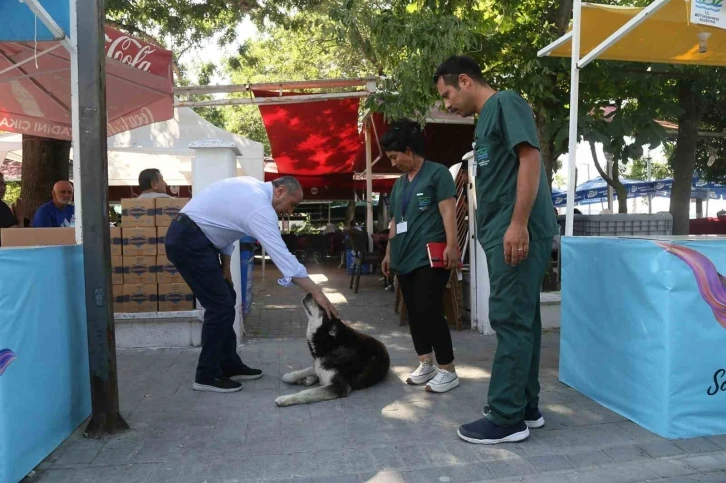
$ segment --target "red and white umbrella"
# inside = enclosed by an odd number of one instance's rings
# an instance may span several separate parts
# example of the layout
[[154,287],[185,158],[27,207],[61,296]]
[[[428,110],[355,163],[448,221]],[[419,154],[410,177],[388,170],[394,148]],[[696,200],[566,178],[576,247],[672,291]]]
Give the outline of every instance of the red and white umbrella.
[[[51,138],[68,140],[72,139],[71,116],[71,68],[70,55],[59,42],[0,42],[0,130]],[[173,87],[172,52],[135,38],[106,26],[106,94],[108,126],[108,136],[157,122],[173,118]]]

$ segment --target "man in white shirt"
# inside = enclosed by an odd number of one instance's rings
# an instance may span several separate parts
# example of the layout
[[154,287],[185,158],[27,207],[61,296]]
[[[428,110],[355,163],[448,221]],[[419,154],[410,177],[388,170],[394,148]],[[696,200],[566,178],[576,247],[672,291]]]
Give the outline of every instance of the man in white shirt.
[[140,172],[138,182],[139,180],[139,186],[142,192],[139,198],[169,198],[170,196],[166,193],[167,185],[163,178],[163,177],[159,170],[154,168],[149,168]]
[[289,251],[282,239],[278,225],[278,213],[291,213],[303,198],[302,188],[295,178],[286,175],[266,184],[252,177],[243,176],[223,180],[209,186],[194,196],[171,223],[165,238],[166,257],[174,264],[205,310],[202,332],[202,349],[199,359],[193,389],[198,391],[233,392],[241,390],[241,384],[231,378],[247,380],[261,378],[262,372],[244,365],[236,351],[236,340],[233,328],[236,296],[231,279],[230,261],[234,242],[245,236],[251,236],[259,241],[284,276],[277,282],[284,286],[295,284],[313,295],[314,299],[330,314],[337,316],[337,312],[320,288],[309,278],[306,270]]

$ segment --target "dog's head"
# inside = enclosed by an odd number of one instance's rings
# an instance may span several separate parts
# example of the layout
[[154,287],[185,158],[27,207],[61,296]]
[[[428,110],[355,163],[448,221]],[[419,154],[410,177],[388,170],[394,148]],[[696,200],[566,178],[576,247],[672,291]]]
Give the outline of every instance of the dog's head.
[[316,302],[311,294],[307,294],[302,301],[302,305],[308,318],[308,327],[319,327],[338,319],[331,319],[323,308]]

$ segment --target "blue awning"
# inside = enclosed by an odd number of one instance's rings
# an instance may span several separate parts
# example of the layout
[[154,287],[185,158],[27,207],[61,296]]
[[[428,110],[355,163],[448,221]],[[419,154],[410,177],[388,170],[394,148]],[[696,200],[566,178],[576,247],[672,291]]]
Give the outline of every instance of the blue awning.
[[[25,42],[58,40],[34,13],[28,5],[17,0],[0,0],[0,16],[2,23],[0,30],[0,42]],[[70,9],[68,0],[37,0],[68,37],[70,35]]]

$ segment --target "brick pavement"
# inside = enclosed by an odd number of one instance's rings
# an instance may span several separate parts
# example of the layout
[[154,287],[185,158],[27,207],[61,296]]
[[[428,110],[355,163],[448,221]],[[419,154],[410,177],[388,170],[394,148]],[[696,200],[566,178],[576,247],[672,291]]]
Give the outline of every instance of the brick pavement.
[[437,395],[403,384],[406,375],[416,366],[407,328],[400,328],[391,308],[393,295],[383,290],[376,277],[362,277],[359,295],[352,294],[343,275],[326,269],[326,288],[340,305],[343,314],[360,328],[384,340],[391,354],[392,372],[384,383],[341,400],[277,409],[272,401],[279,395],[301,390],[280,382],[281,374],[309,363],[307,348],[301,337],[300,290],[278,288],[269,269],[266,290],[258,291],[255,318],[248,319],[248,338],[240,349],[244,362],[263,369],[266,377],[246,383],[242,392],[226,395],[194,392],[190,389],[199,349],[118,350],[121,410],[133,430],[102,441],[84,439],[78,431],[41,464],[31,481],[57,482],[229,483],[257,481],[294,483],[395,482],[459,483],[485,481],[517,481],[543,483],[726,482],[726,436],[669,441],[642,429],[557,381],[558,333],[544,333],[542,368],[542,409],[548,423],[523,443],[486,447],[467,444],[457,439],[456,427],[481,415],[496,339],[467,331],[455,331],[453,337],[461,386],[449,393]]
[[[253,274],[253,307],[245,322],[246,338],[274,338],[305,337],[306,320],[300,309],[301,290],[283,288],[277,282],[281,275],[274,265],[268,262],[264,284],[262,280],[261,266],[256,264]],[[358,295],[349,289],[350,277],[343,268],[337,268],[337,263],[329,262],[320,265],[310,262],[305,265],[310,275],[317,283],[321,284],[333,303],[340,306],[342,315],[346,320],[363,321],[373,329],[390,329],[393,304],[395,297],[392,291],[384,291],[380,273],[361,276]]]

